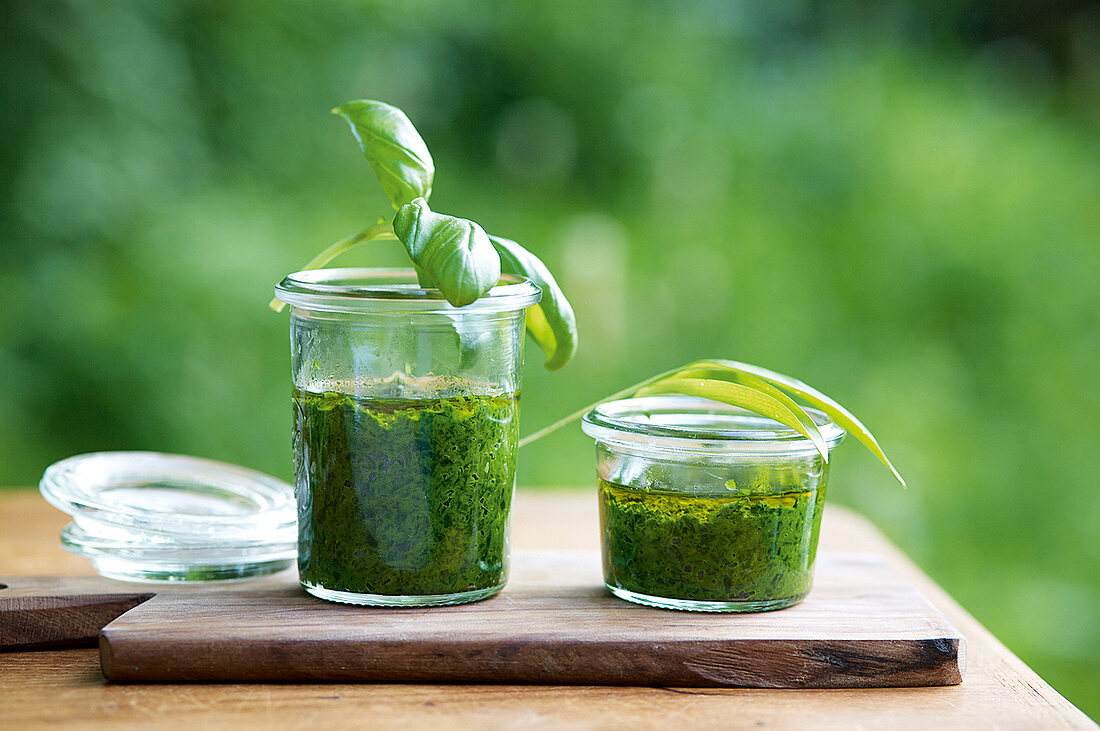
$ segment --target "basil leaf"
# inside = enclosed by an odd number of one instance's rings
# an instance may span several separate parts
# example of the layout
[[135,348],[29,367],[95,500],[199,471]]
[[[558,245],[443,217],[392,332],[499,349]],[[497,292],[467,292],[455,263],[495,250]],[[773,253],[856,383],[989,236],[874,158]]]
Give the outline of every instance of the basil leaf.
[[722,359],[691,364],[688,368],[715,367],[748,373],[769,382],[798,396],[826,413],[839,425],[851,433],[869,449],[890,470],[901,485],[906,486],[905,481],[886,455],[869,429],[850,412],[837,402],[819,391],[801,381],[768,369],[741,362]]
[[689,378],[710,379],[735,383],[760,391],[776,399],[786,406],[802,423],[806,430],[818,430],[817,425],[805,410],[793,399],[786,393],[767,381],[742,370],[732,370],[727,368],[713,366],[707,367],[686,366],[675,373],[675,378]]
[[434,176],[434,163],[425,143],[409,119],[400,109],[381,102],[369,100],[358,100],[345,103],[331,111],[348,121],[364,155],[376,174],[380,183],[396,210],[417,198],[430,198]]
[[417,198],[399,209],[393,223],[395,233],[404,244],[423,284],[436,286],[451,304],[457,307],[472,303],[500,281],[501,261],[488,236],[479,225],[469,220],[433,212],[423,198]]
[[577,346],[578,339],[576,319],[571,306],[551,273],[542,261],[515,241],[495,236],[489,236],[505,268],[530,280],[542,289],[542,297],[539,303],[528,308],[526,315],[527,331],[547,356],[545,367],[549,370],[555,370],[565,365],[572,358]]
[[817,427],[801,407],[787,397],[781,399],[755,387],[716,379],[696,378],[686,378],[676,376],[655,382],[640,389],[634,395],[638,397],[661,394],[678,394],[700,397],[744,408],[772,419],[793,429],[812,441],[824,460],[828,463],[828,447]]

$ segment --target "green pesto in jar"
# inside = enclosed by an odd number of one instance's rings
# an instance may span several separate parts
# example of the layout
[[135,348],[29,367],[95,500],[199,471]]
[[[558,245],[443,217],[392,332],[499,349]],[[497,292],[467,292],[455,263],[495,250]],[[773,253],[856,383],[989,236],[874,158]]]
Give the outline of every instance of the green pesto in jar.
[[798,602],[810,589],[825,492],[824,482],[810,490],[796,483],[777,490],[753,493],[734,490],[718,494],[700,494],[624,487],[601,479],[598,486],[605,580],[607,585],[645,596],[707,602],[744,602],[778,608]]
[[294,391],[295,422],[296,488],[299,494],[299,575],[303,584],[341,592],[382,595],[439,595],[498,588],[506,582],[508,518],[514,485],[519,395],[471,396],[436,399],[358,399],[345,394]]

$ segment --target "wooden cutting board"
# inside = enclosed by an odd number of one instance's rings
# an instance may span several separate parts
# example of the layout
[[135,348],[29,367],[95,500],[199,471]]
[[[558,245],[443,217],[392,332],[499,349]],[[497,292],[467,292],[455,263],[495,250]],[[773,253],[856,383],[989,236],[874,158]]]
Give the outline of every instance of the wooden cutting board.
[[219,585],[173,586],[123,583],[95,577],[0,577],[0,650],[92,640],[98,630],[103,673],[109,680],[125,682],[194,681],[322,681],[461,682],[818,688],[952,685],[961,682],[965,666],[965,641],[933,606],[874,555],[820,555],[813,591],[800,605],[776,612],[743,615],[688,613],[637,606],[612,597],[602,585],[597,553],[519,552],[513,558],[512,580],[499,596],[482,602],[452,607],[393,609],[354,607],[321,601],[302,592],[292,571],[252,582]]

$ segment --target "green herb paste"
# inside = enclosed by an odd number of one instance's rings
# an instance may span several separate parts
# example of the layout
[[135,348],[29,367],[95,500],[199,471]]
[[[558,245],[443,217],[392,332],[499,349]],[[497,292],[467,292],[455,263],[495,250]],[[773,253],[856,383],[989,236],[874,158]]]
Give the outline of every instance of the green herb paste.
[[796,489],[765,494],[727,494],[705,495],[634,489],[599,480],[599,501],[605,578],[608,585],[645,595],[685,600],[727,602],[781,602],[780,607],[797,601],[809,591],[824,499],[824,485],[810,491]]
[[508,518],[514,483],[518,413],[518,395],[476,396],[423,400],[393,399],[356,399],[343,393],[294,392],[296,475],[299,506],[299,572],[302,583],[337,591],[386,595],[437,595],[488,589],[503,585],[507,571]]

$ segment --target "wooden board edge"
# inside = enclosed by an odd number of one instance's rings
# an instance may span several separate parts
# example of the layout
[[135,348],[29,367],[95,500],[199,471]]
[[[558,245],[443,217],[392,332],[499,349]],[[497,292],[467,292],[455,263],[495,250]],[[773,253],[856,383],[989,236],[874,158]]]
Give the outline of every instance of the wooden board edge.
[[0,652],[95,646],[100,631],[111,622],[155,595],[149,594],[116,594],[68,596],[0,597]]
[[200,682],[323,682],[474,683],[812,689],[823,688],[917,687],[955,685],[962,681],[965,659],[965,642],[960,636],[918,640],[759,640],[667,642],[654,645],[639,653],[637,645],[611,642],[578,643],[564,650],[559,642],[530,640],[487,647],[480,642],[416,643],[403,642],[331,645],[321,641],[272,642],[232,648],[201,639],[173,643],[170,657],[150,646],[113,643],[109,627],[101,633],[100,656],[104,677],[115,683]]

